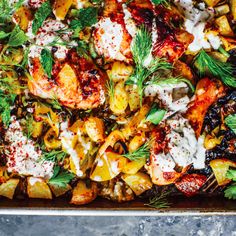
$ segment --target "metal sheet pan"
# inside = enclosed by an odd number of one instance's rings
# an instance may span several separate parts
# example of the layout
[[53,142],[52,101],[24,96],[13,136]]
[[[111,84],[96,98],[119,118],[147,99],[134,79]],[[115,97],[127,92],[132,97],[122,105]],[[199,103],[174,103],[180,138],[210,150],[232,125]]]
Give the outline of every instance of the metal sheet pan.
[[60,198],[52,200],[32,199],[20,199],[13,200],[1,199],[0,204],[0,214],[34,215],[59,215],[90,216],[145,216],[178,215],[236,215],[236,206],[235,201],[230,201],[218,196],[214,197],[198,196],[191,198],[187,198],[179,196],[171,199],[172,204],[170,208],[161,209],[161,210],[151,208],[144,205],[145,201],[143,199],[125,203],[116,203],[103,199],[98,198],[97,200],[87,205],[79,206],[70,205],[67,199]]

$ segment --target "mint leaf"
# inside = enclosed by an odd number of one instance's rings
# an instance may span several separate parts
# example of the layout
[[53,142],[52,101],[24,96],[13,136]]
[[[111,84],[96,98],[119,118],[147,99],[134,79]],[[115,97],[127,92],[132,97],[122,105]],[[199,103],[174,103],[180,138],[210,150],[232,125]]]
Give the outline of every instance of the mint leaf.
[[147,121],[149,121],[154,124],[157,125],[161,122],[165,115],[167,111],[163,109],[159,109],[156,103],[152,106],[152,107],[148,114],[146,118]]
[[47,1],[43,3],[40,7],[35,14],[35,17],[32,24],[32,30],[33,34],[36,34],[41,26],[42,26],[43,23],[50,14],[52,10],[51,8],[50,1]]
[[13,30],[10,35],[8,42],[8,46],[16,47],[21,46],[25,43],[27,42],[28,38],[25,34],[23,30],[22,31],[18,25],[13,29]]
[[230,115],[225,118],[225,123],[236,135],[236,114],[232,114],[234,115]]
[[53,62],[52,54],[51,54],[50,50],[44,48],[41,52],[40,59],[41,64],[45,72],[49,78],[51,78],[51,74],[52,70]]

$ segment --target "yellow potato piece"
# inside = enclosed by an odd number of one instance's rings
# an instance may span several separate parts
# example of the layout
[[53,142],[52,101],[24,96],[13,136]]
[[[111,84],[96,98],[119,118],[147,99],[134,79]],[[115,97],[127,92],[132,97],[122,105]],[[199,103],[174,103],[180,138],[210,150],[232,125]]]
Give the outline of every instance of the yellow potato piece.
[[226,178],[226,174],[230,167],[232,167],[236,168],[236,162],[231,161],[226,159],[215,159],[210,162],[210,165],[212,169],[217,181],[219,186],[225,185],[232,181]]
[[215,20],[215,22],[219,29],[220,34],[224,36],[230,36],[228,37],[234,36],[234,34],[229,23],[227,18],[226,15],[224,15],[220,17]]
[[87,186],[84,180],[79,180],[76,187],[73,190],[72,194],[72,198],[70,202],[70,203],[74,204],[79,205],[87,204],[93,201],[97,196],[98,191],[97,184],[93,182],[90,183],[90,186]]
[[49,183],[49,186],[53,194],[57,197],[58,197],[65,194],[67,192],[73,188],[68,184],[64,187],[59,186],[57,185],[53,185]]
[[16,11],[13,16],[14,21],[17,22],[20,27],[23,31],[26,31],[28,27],[28,25],[29,23],[32,18],[32,16],[31,11],[25,6],[23,6],[16,10]]
[[73,0],[56,0],[54,3],[53,8],[53,12],[55,16],[58,20],[64,20],[66,15],[67,15],[68,11],[70,8],[73,2]]
[[14,199],[13,198],[15,191],[16,188],[19,182],[19,179],[9,179],[8,181],[0,185],[0,195],[6,197],[10,199]]
[[126,91],[124,86],[124,82],[122,81],[118,83],[117,84],[114,89],[114,96],[110,96],[110,108],[112,112],[118,115],[124,113],[128,105],[128,95]]
[[27,193],[30,198],[35,198],[48,199],[52,199],[52,194],[50,189],[46,182],[43,179],[39,178],[32,177],[28,177],[27,180]]
[[122,175],[122,178],[126,183],[132,189],[136,195],[139,195],[148,190],[151,189],[153,184],[152,183],[150,178],[147,174],[140,172],[137,173],[133,175],[125,174]]
[[122,170],[127,163],[128,162],[127,158],[124,157],[118,154],[111,152],[106,152],[100,157],[98,157],[95,163],[97,163],[94,165],[96,165],[90,176],[90,180],[91,179],[98,182],[110,180],[117,176]]
[[126,164],[122,171],[124,173],[129,174],[133,175],[131,174],[135,174],[146,164],[146,160],[144,158],[136,161],[132,161]]
[[208,6],[213,7],[219,3],[221,1],[219,0],[204,0]]
[[97,142],[103,142],[105,137],[105,129],[104,124],[102,120],[96,117],[89,117],[85,122],[85,128],[88,135],[92,141]]
[[236,0],[231,0],[230,2],[231,8],[233,19],[235,22],[236,20]]

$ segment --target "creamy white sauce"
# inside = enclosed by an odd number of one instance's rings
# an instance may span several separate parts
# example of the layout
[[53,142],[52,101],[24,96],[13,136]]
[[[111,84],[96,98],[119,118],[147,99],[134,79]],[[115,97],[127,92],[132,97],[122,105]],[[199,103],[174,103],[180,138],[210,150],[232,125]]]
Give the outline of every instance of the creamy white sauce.
[[[39,30],[36,36],[32,32],[32,22],[30,22],[28,28],[27,35],[31,40],[33,43],[30,47],[29,57],[32,58],[39,57],[43,48],[46,48],[50,50],[53,48],[49,46],[53,41],[57,40],[58,44],[63,42],[63,40],[69,42],[71,34],[72,33],[64,34],[63,34],[62,38],[58,38],[57,31],[68,28],[66,27],[68,26],[59,21],[51,19],[49,19],[45,21],[43,25]],[[66,46],[62,45],[57,45],[57,50],[54,54],[54,56],[58,59],[64,59],[66,56],[68,52],[68,48]],[[71,46],[75,46],[78,44],[74,45],[72,41]]]
[[[187,84],[186,84],[182,82],[181,83],[175,84],[170,84],[161,86],[157,85],[151,85],[147,86],[144,92],[145,96],[157,97],[157,99],[161,101],[162,105],[168,110],[167,116],[168,116],[176,112],[183,111],[181,112],[185,111],[190,100],[188,96],[187,97],[188,88]],[[174,89],[185,89],[186,91],[180,99],[175,100],[173,95]]]
[[173,172],[176,165],[183,167],[186,167],[192,163],[195,169],[201,169],[205,167],[205,149],[203,145],[203,137],[199,138],[199,140],[196,139],[194,131],[189,124],[187,119],[183,118],[180,114],[174,117],[174,118],[167,120],[167,123],[170,127],[170,132],[166,136],[166,140],[168,140],[168,147],[169,153],[162,153],[158,154],[153,158],[154,164],[159,166],[163,172]]
[[214,13],[214,9],[210,7],[206,7],[205,3],[202,2],[198,4],[198,8],[194,6],[194,2],[191,0],[175,0],[175,3],[180,10],[184,12],[185,18],[185,26],[186,30],[194,36],[194,41],[189,45],[188,50],[191,52],[197,52],[202,48],[206,49],[210,49],[212,46],[214,49],[218,49],[221,43],[219,43],[219,37],[215,35],[210,35],[210,37],[206,34],[205,29],[207,22],[213,17]]
[[103,18],[95,25],[97,37],[95,37],[95,47],[98,54],[106,56],[104,57],[106,58],[120,60],[125,60],[125,58],[122,54],[120,50],[122,41],[123,39],[123,29],[121,25],[116,22],[112,22],[109,18]]
[[75,135],[70,131],[68,129],[68,122],[63,122],[61,125],[61,131],[60,137],[62,144],[63,147],[70,156],[72,158],[76,171],[76,175],[78,176],[82,176],[83,174],[83,173],[80,169],[80,159],[76,151],[73,147],[73,140]]
[[137,32],[137,28],[134,20],[133,19],[131,14],[128,9],[126,4],[122,4],[123,11],[124,15],[124,20],[126,28],[129,34],[133,37],[135,37],[135,36]]
[[13,117],[12,123],[10,125],[6,133],[5,137],[5,141],[10,144],[6,147],[7,167],[9,172],[16,172],[22,175],[31,175],[37,177],[49,178],[52,176],[54,163],[49,161],[39,161],[42,154],[41,150],[35,147],[34,141],[28,139],[23,133],[22,128],[17,120]]

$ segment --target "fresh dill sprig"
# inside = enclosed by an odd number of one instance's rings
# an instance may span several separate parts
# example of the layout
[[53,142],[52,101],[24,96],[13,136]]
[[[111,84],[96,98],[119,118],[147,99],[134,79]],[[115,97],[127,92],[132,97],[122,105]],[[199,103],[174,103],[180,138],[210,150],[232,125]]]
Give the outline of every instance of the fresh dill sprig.
[[145,204],[146,205],[153,208],[159,209],[166,208],[170,207],[171,203],[169,203],[167,197],[170,195],[171,191],[162,191],[161,193],[153,197],[149,198],[149,203]]
[[209,55],[203,50],[201,50],[198,54],[195,59],[195,67],[198,69],[201,76],[209,72],[214,76],[222,80],[223,83],[228,86],[236,88],[236,78],[233,74],[234,68],[232,64],[226,62],[222,62],[216,59]]
[[54,97],[50,102],[50,103],[52,106],[54,108],[58,110],[62,110],[62,107],[57,97],[55,95]]
[[107,82],[106,85],[107,90],[109,95],[109,97],[113,99],[114,97],[114,85],[115,87],[114,82],[111,77]]
[[149,141],[147,142],[141,146],[136,150],[133,152],[121,155],[127,158],[132,161],[134,161],[142,159],[148,159],[150,155],[150,153],[151,141]]
[[159,70],[168,70],[172,68],[171,64],[167,62],[164,58],[153,58],[152,53],[151,55],[152,47],[152,39],[150,34],[144,26],[141,26],[132,42],[131,46],[131,50],[136,67],[133,74],[132,74],[126,82],[126,85],[137,85],[140,99],[140,104],[142,104],[142,100],[144,88],[145,88],[144,84],[145,82],[148,78],[150,76],[155,72]]
[[27,117],[26,120],[26,135],[28,139],[31,138],[31,137],[33,133],[34,125],[33,127],[33,122],[34,118],[33,120],[33,115],[31,115]]

